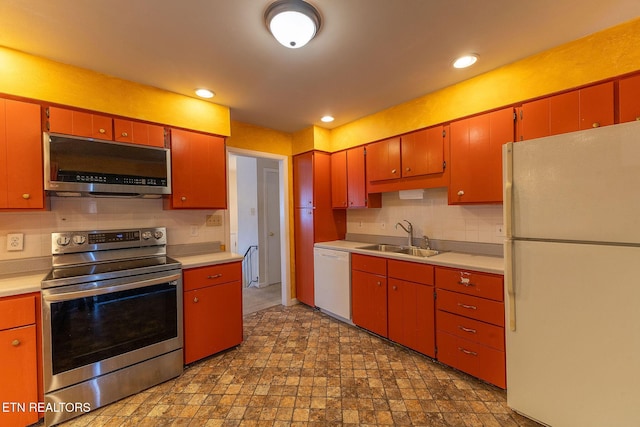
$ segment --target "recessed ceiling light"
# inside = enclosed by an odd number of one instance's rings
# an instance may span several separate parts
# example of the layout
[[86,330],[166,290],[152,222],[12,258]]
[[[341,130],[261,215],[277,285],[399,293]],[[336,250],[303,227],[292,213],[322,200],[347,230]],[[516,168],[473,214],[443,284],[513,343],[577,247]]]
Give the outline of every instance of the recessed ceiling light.
[[206,98],[210,98],[214,97],[215,94],[211,91],[207,89],[201,89],[203,88],[199,89],[196,89],[195,92],[199,97]]
[[299,48],[307,44],[317,33],[321,24],[320,14],[313,6],[302,0],[278,0],[271,4],[265,12],[265,18],[266,26],[279,43],[288,48]]
[[455,68],[466,68],[474,64],[478,59],[478,55],[474,54],[471,54],[460,57],[454,61],[453,66]]
[[328,123],[334,121],[334,117],[333,117],[329,115],[326,115],[321,118],[322,123],[323,122]]

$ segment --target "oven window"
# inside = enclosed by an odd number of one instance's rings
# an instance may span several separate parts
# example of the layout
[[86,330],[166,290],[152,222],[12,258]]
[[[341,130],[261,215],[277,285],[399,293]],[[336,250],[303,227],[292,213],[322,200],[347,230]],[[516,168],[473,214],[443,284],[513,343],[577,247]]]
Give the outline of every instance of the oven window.
[[168,284],[162,284],[142,288],[51,303],[52,353],[53,374],[57,374],[173,338],[177,337],[177,291],[175,286]]

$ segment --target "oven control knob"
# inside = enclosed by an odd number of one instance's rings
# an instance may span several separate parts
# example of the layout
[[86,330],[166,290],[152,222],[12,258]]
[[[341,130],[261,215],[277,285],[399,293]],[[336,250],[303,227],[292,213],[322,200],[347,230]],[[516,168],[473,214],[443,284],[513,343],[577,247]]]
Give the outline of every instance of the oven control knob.
[[146,231],[142,233],[142,238],[143,240],[147,240],[151,238],[152,234],[150,231]]
[[161,231],[155,231],[154,234],[155,239],[157,239],[157,240],[162,238],[163,236],[163,232]]
[[73,238],[73,243],[77,245],[81,245],[85,243],[86,241],[86,237],[83,235],[74,235]]
[[60,246],[67,246],[70,242],[71,241],[70,237],[66,235],[62,235],[57,238],[57,244]]

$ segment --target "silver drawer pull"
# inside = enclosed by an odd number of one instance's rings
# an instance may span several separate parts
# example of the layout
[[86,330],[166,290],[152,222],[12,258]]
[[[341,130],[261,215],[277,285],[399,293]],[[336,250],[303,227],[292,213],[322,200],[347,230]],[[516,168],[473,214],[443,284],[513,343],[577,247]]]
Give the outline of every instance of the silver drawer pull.
[[462,280],[457,283],[466,287],[471,287],[475,286],[475,284],[470,282],[468,279],[466,281]]
[[472,305],[468,305],[460,303],[458,303],[458,307],[459,306],[463,308],[468,309],[477,310],[477,307]]
[[212,275],[208,276],[207,279],[216,279],[222,277],[223,275],[221,272],[220,274]]
[[466,328],[462,326],[458,326],[459,329],[465,332],[476,334],[477,332],[477,330],[469,328]]
[[469,355],[476,356],[478,355],[477,352],[472,352],[474,351],[467,350],[461,347],[458,347],[458,350],[464,353]]

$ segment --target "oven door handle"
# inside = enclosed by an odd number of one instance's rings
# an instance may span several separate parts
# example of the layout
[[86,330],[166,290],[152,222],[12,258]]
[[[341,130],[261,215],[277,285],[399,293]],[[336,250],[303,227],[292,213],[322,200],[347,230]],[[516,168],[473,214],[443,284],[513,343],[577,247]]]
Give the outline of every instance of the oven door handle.
[[96,288],[87,290],[66,292],[58,294],[53,294],[43,295],[43,299],[50,301],[62,301],[80,298],[89,296],[93,296],[116,292],[129,290],[151,286],[158,284],[167,283],[173,286],[177,286],[178,281],[181,277],[181,273],[168,276],[164,276],[159,278],[145,280],[119,285],[108,286],[103,288]]

